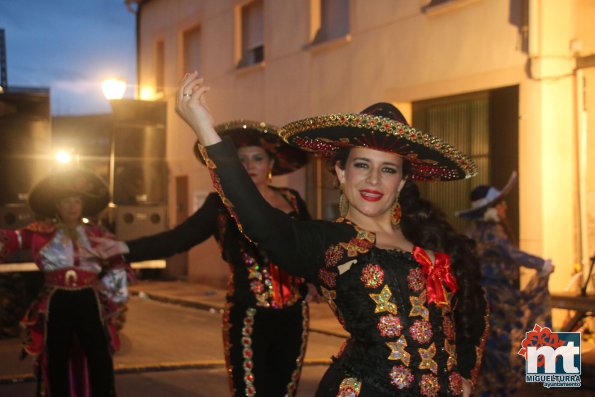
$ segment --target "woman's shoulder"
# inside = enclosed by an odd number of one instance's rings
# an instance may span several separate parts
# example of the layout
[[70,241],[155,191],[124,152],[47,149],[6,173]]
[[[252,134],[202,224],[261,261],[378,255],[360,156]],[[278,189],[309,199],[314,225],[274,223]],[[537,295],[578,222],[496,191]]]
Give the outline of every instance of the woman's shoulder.
[[323,239],[326,243],[334,242],[332,243],[347,242],[357,236],[358,232],[353,225],[346,223],[332,220],[316,219],[311,219],[307,220],[295,220],[293,226],[296,230],[298,235],[304,237],[306,236]]
[[316,220],[304,221],[303,223],[319,229],[322,235],[326,236],[325,240],[332,245],[343,243],[349,243],[355,240],[364,240],[368,238],[362,230],[352,223],[346,222],[340,218],[336,220]]

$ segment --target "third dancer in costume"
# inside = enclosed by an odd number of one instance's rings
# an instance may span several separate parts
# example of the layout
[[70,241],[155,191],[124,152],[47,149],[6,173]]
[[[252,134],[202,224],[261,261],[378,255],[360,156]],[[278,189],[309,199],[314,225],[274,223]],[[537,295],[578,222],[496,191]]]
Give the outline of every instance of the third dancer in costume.
[[[516,172],[511,175],[507,184],[502,190],[486,185],[480,185],[473,190],[470,196],[472,208],[457,212],[456,216],[474,221],[468,235],[476,241],[481,262],[482,282],[490,308],[490,333],[486,344],[483,364],[479,387],[483,396],[510,396],[524,384],[523,367],[524,361],[517,353],[525,332],[530,331],[536,325],[551,327],[551,306],[548,286],[549,276],[553,269],[552,262],[518,249],[514,244],[507,214],[507,204],[505,199],[516,182]],[[538,270],[523,289],[519,289],[519,271],[521,266]]]
[[[295,396],[307,341],[309,313],[305,299],[308,289],[303,279],[289,275],[270,260],[266,253],[242,235],[216,192],[207,197],[203,206],[185,221],[170,231],[126,242],[100,241],[99,256],[108,257],[123,253],[130,262],[167,257],[187,250],[213,236],[219,243],[223,259],[229,263],[231,272],[223,321],[223,339],[230,385],[233,396]],[[310,218],[305,203],[295,190],[271,186],[272,176],[285,174],[299,169],[307,160],[305,153],[284,143],[275,133],[276,127],[262,122],[242,120],[221,124],[216,129],[221,135],[231,137],[237,148],[237,154],[261,197],[274,208],[292,218],[304,220]]]

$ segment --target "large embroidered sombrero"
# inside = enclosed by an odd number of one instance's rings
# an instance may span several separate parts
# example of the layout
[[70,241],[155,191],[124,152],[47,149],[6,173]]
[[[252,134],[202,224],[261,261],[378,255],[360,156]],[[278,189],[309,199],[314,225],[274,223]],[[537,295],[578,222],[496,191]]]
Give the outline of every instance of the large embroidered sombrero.
[[[237,148],[248,146],[259,146],[265,149],[268,153],[272,155],[275,161],[272,171],[272,175],[280,175],[292,172],[302,167],[307,163],[308,157],[305,152],[284,142],[277,134],[277,127],[271,125],[266,123],[247,120],[237,120],[220,124],[215,126],[215,130],[222,136],[229,136],[233,141]],[[196,157],[204,163],[204,161],[198,150],[198,144],[194,148]]]
[[513,171],[507,183],[501,191],[491,186],[485,185],[481,185],[474,188],[470,195],[472,209],[462,210],[455,213],[456,216],[469,220],[478,218],[483,216],[484,212],[489,208],[495,205],[503,199],[511,190],[514,186],[517,180],[517,175],[516,171]]
[[59,199],[77,195],[81,196],[83,204],[83,216],[93,216],[97,214],[107,206],[109,202],[109,189],[99,176],[89,171],[76,168],[56,172],[51,174],[39,182],[30,192],[28,201],[31,208],[35,213],[51,218],[56,216],[56,204]]
[[396,153],[411,161],[411,177],[416,180],[424,181],[441,180],[454,180],[472,177],[478,172],[475,163],[450,145],[435,137],[417,130],[409,125],[399,110],[390,103],[377,103],[358,113],[333,114],[311,117],[290,123],[279,129],[278,134],[289,143],[306,151],[314,152],[324,157],[331,157],[338,150],[348,147],[363,147]]

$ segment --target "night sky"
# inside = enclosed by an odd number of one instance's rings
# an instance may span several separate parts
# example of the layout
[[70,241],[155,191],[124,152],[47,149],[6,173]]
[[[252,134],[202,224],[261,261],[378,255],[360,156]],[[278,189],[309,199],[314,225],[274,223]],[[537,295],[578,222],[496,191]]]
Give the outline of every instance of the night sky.
[[109,113],[110,107],[101,90],[101,81],[108,77],[121,77],[129,83],[125,98],[133,98],[136,79],[135,44],[135,17],[126,7],[123,0],[0,0],[0,29],[4,28],[6,39],[8,86],[50,88],[52,115],[75,115]]

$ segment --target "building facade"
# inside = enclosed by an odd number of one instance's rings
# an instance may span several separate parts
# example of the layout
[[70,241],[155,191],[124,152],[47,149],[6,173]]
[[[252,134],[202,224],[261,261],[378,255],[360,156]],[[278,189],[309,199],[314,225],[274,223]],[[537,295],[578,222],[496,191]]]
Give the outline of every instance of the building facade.
[[[502,187],[514,169],[519,172],[519,182],[509,201],[521,248],[554,261],[557,269],[549,288],[556,293],[567,289],[575,263],[586,269],[595,250],[595,89],[595,2],[588,0],[341,0],[128,0],[129,6],[137,13],[139,98],[166,100],[168,124],[166,150],[169,169],[169,219],[172,226],[188,214],[175,209],[186,208],[191,214],[210,191],[209,175],[193,156],[194,135],[175,113],[174,92],[185,71],[198,70],[211,88],[207,99],[217,122],[243,118],[261,120],[280,125],[306,116],[338,112],[356,112],[377,101],[394,102],[415,126],[445,139],[476,159],[481,173],[471,180],[445,184],[429,184],[421,189],[450,213],[468,207],[468,192],[482,182]],[[332,217],[336,198],[322,164],[314,161],[307,169],[277,180],[278,184],[294,186],[306,196],[311,210],[316,217]],[[191,251],[188,258],[188,278],[220,284],[227,274],[213,240]]]

